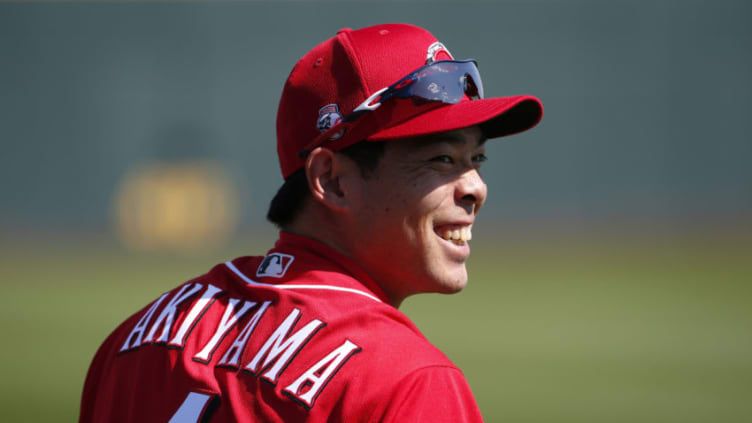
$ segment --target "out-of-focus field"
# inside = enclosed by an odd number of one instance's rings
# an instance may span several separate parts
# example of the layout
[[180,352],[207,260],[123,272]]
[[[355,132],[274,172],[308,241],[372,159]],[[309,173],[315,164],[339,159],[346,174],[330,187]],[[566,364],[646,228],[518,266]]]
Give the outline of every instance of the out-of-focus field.
[[[456,296],[428,295],[407,300],[403,309],[435,344],[442,348],[465,372],[488,422],[739,422],[752,420],[752,252],[749,227],[718,232],[628,234],[596,233],[586,236],[537,236],[513,237],[476,233],[470,267],[470,287]],[[162,292],[228,258],[245,253],[261,253],[266,250],[249,245],[192,258],[128,253],[106,242],[84,242],[72,240],[9,242],[7,238],[0,249],[0,269],[2,273],[0,421],[73,421],[77,418],[80,393],[87,366],[99,343],[117,323]]]

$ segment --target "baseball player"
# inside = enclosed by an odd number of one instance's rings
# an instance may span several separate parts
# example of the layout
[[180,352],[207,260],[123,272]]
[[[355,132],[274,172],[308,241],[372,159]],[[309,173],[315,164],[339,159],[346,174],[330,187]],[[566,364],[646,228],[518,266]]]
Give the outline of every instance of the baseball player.
[[485,99],[477,64],[472,60],[456,60],[445,46],[424,29],[404,24],[386,24],[356,30],[344,29],[306,54],[294,67],[284,86],[277,116],[277,147],[284,183],[272,203],[267,217],[281,229],[278,241],[264,257],[242,257],[228,261],[156,298],[115,330],[96,353],[86,379],[81,406],[80,422],[422,422],[475,422],[483,420],[463,373],[422,335],[398,307],[410,295],[429,292],[454,293],[467,285],[466,267],[473,222],[488,193],[478,171],[484,159],[484,140],[524,131],[538,124],[543,109],[536,97],[524,96]]

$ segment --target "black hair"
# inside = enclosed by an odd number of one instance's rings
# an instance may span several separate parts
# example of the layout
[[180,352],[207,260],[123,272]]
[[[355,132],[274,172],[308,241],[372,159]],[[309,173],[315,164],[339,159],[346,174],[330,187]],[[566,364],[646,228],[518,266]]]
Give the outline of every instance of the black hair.
[[[267,219],[278,227],[283,228],[293,222],[303,207],[305,199],[310,195],[305,169],[300,169],[288,176],[272,200],[267,215]],[[379,161],[385,151],[385,142],[375,142],[361,141],[338,151],[352,160],[358,165],[362,178],[369,178],[378,165]]]

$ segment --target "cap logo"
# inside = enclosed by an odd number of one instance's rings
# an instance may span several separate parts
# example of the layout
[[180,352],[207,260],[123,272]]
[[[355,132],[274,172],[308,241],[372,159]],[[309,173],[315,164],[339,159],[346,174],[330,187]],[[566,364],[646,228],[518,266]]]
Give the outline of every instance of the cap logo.
[[271,277],[280,278],[284,276],[287,270],[294,259],[294,256],[280,253],[273,253],[264,257],[256,272],[256,277]]
[[[317,121],[317,128],[322,134],[340,122],[343,117],[339,110],[339,106],[336,104],[330,104],[323,107],[319,110],[319,115]],[[344,130],[331,137],[330,140],[335,140],[340,138],[344,134]]]
[[429,46],[427,50],[426,64],[430,64],[440,60],[453,60],[454,58],[446,47],[440,42],[436,41]]

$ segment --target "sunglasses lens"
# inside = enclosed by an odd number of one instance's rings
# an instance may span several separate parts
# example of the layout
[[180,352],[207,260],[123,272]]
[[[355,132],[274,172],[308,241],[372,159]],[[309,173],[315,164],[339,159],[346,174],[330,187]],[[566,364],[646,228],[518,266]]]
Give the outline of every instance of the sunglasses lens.
[[[483,89],[482,85],[475,83],[475,78],[469,74],[465,76],[465,82],[464,80],[465,88],[465,92],[470,98],[474,100],[483,98]],[[476,77],[479,78],[479,75]]]
[[482,98],[482,86],[477,68],[473,62],[441,61],[422,68],[413,75],[415,82],[409,86],[407,92],[401,93],[405,97],[409,96],[416,97],[431,102],[440,102],[448,104],[455,104],[460,102],[465,94],[474,99]]

